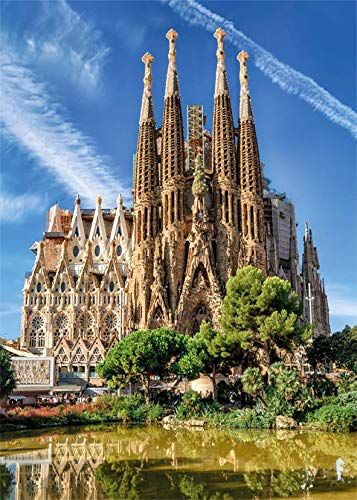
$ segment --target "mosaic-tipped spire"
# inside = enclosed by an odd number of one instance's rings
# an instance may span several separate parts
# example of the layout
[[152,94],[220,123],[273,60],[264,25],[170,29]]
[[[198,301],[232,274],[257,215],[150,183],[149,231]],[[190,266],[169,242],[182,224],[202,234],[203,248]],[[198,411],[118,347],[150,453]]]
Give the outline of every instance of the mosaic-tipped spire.
[[225,64],[224,37],[225,39],[226,34],[222,28],[217,28],[214,35],[217,41],[217,49],[216,53],[217,59],[216,78],[215,85],[215,97],[222,94],[229,95],[229,90]]
[[179,89],[177,72],[176,63],[176,40],[178,37],[178,33],[173,29],[171,29],[167,32],[166,37],[169,41],[169,49],[168,56],[169,62],[168,66],[166,83],[165,94],[165,98],[170,96],[179,94]]
[[176,180],[184,175],[184,145],[183,124],[176,63],[176,50],[175,43],[178,36],[176,30],[170,29],[165,37],[169,40],[169,52],[168,56],[169,60],[167,74],[164,107],[162,130],[162,151],[161,155],[162,173],[161,177],[163,184],[167,182],[172,178]]
[[149,120],[154,120],[153,106],[152,97],[152,80],[151,65],[155,58],[148,52],[142,57],[142,61],[145,65],[145,72],[143,81],[144,85],[141,110],[140,119],[139,123],[141,124]]
[[218,175],[219,180],[227,179],[233,181],[234,187],[238,187],[238,172],[236,160],[236,153],[233,118],[227,77],[225,64],[224,41],[226,34],[222,28],[218,28],[213,35],[217,41],[217,63],[214,102],[213,129],[213,149],[212,153],[213,169]]
[[237,60],[239,61],[240,65],[240,72],[239,76],[240,82],[240,109],[239,116],[240,120],[244,120],[249,119],[254,120],[253,115],[250,98],[248,78],[248,71],[247,62],[249,58],[249,54],[245,51],[241,51],[237,56]]
[[158,181],[158,164],[156,138],[156,131],[153,107],[151,65],[154,59],[152,55],[148,52],[143,55],[142,60],[145,66],[143,82],[144,84],[141,111],[139,125],[139,131],[135,162],[134,200],[134,204],[141,202],[148,196],[155,195]]

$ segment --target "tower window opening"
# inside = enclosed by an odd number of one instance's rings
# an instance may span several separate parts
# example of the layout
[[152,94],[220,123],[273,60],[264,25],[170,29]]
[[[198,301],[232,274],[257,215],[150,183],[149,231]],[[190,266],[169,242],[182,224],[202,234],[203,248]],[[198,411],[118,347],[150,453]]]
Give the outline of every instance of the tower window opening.
[[255,237],[255,233],[254,220],[254,208],[252,205],[250,208],[250,223],[251,237],[254,241]]
[[173,190],[171,193],[171,211],[171,223],[173,223],[175,219],[175,194]]

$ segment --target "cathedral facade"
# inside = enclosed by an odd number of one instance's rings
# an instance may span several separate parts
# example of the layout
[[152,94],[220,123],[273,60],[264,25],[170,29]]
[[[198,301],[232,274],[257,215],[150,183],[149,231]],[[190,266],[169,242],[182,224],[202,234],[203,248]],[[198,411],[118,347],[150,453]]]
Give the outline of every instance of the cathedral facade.
[[88,381],[96,378],[96,366],[111,345],[135,329],[166,325],[188,334],[198,331],[200,322],[205,319],[217,325],[227,280],[241,267],[250,264],[259,268],[267,275],[278,275],[289,280],[303,303],[303,320],[314,323],[316,334],[329,334],[328,304],[323,284],[320,278],[317,251],[313,244],[311,230],[305,232],[302,273],[299,266],[294,205],[283,195],[272,192],[263,176],[248,81],[248,54],[244,51],[238,53],[240,89],[239,117],[235,125],[225,64],[224,32],[220,27],[214,33],[217,43],[217,61],[212,132],[206,131],[202,105],[188,106],[188,131],[185,140],[176,58],[176,42],[178,35],[172,28],[166,35],[169,43],[168,61],[162,126],[156,127],[152,90],[152,54],[146,53],[142,59],[144,66],[144,84],[134,171],[133,208],[125,208],[120,197],[115,209],[102,209],[102,199],[98,196],[95,210],[83,209],[78,196],[73,213],[56,205],[50,209],[46,230],[42,240],[32,246],[37,256],[34,268],[25,281],[22,320],[21,344],[33,352],[55,355],[59,376],[68,377],[74,373]]

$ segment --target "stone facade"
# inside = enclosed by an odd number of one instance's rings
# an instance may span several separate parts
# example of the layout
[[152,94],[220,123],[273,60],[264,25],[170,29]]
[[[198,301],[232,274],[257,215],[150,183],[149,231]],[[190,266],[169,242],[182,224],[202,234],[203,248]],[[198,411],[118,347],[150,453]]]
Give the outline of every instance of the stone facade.
[[227,279],[247,263],[259,267],[267,275],[277,275],[289,279],[304,304],[303,320],[313,319],[316,333],[329,334],[328,308],[326,295],[318,273],[319,264],[311,233],[305,235],[302,274],[299,269],[294,206],[286,197],[269,192],[264,181],[248,81],[248,54],[243,51],[238,54],[240,89],[239,120],[235,127],[225,62],[224,31],[218,28],[214,35],[217,41],[217,60],[212,133],[204,129],[205,120],[201,106],[188,106],[188,138],[185,142],[176,57],[176,42],[178,35],[173,29],[168,32],[169,51],[162,127],[156,127],[152,90],[152,54],[146,53],[142,59],[144,66],[144,84],[134,171],[133,208],[125,208],[120,197],[116,209],[102,209],[102,199],[98,196],[95,210],[81,209],[79,196],[73,211],[63,210],[57,205],[50,209],[47,226],[42,240],[31,247],[37,256],[34,268],[25,281],[21,345],[36,353],[55,354],[58,374],[75,373],[87,380],[95,377],[95,367],[113,343],[134,329],[167,325],[189,334],[195,333],[204,318],[217,324]]

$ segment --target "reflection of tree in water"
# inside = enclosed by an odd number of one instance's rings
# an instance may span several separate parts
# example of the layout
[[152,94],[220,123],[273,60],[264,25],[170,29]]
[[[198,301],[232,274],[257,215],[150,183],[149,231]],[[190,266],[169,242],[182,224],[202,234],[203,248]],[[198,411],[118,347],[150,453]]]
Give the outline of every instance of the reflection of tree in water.
[[10,494],[15,483],[15,477],[12,471],[11,471],[4,465],[0,465],[0,497],[1,499],[5,500],[10,497]]
[[104,492],[111,499],[120,499],[135,500],[139,498],[140,491],[139,487],[142,480],[140,476],[140,468],[129,462],[106,462],[106,461],[96,469],[95,474],[96,479],[100,482]]
[[[279,497],[319,491],[352,491],[354,478],[356,474],[355,441],[352,434],[306,433],[299,431],[261,431],[238,429],[234,430],[206,429],[202,432],[182,428],[165,430],[160,427],[130,428],[114,426],[63,434],[52,434],[35,438],[19,438],[17,443],[7,441],[8,450],[19,448],[28,449],[50,441],[52,449],[52,465],[43,466],[41,489],[45,488],[51,498],[61,498],[65,491],[77,500],[89,500],[95,498],[105,498],[134,500],[138,498],[167,498],[199,500],[226,500],[230,498]],[[36,465],[18,465],[18,471],[32,482],[36,479]],[[337,456],[343,461],[342,473],[343,482],[337,482],[336,461]],[[29,483],[22,482],[18,489],[20,493],[27,490]]]

